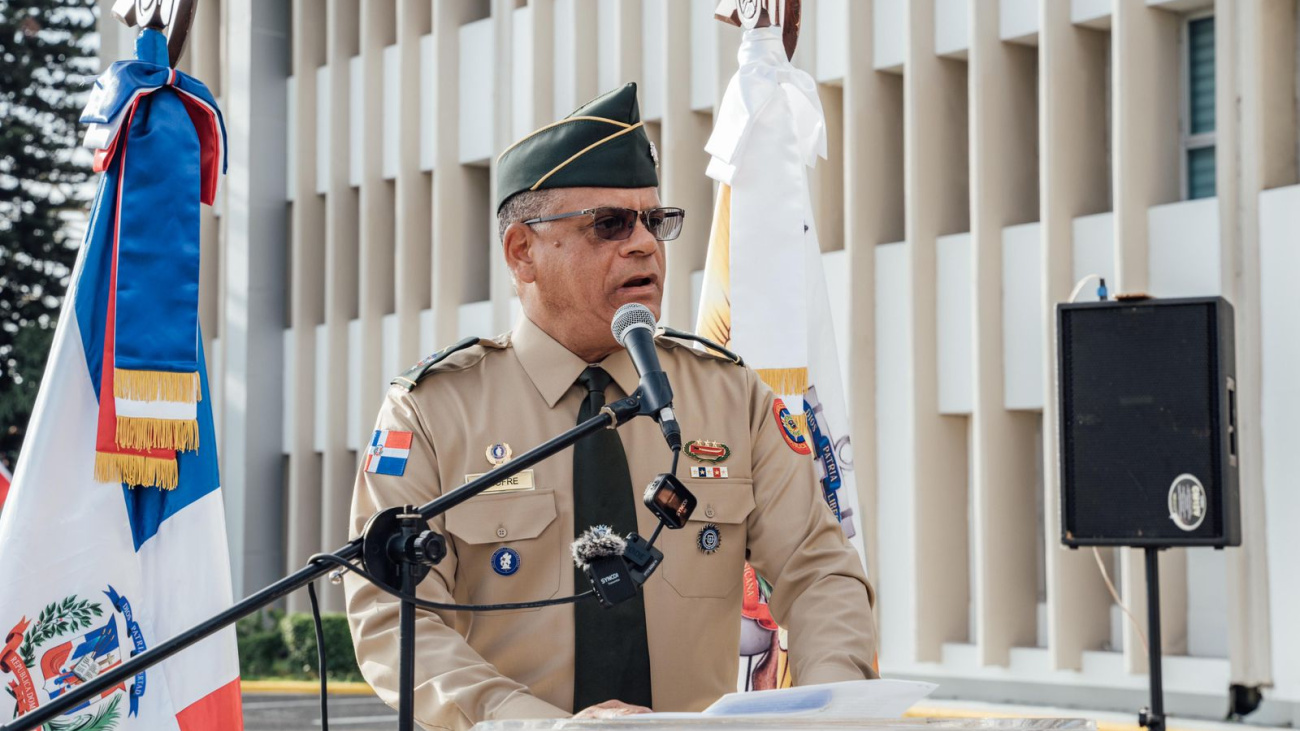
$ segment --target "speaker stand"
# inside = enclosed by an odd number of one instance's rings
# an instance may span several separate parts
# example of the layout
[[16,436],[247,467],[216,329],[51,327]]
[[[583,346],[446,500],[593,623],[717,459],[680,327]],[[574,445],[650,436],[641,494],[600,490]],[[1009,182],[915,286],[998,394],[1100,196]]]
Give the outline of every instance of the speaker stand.
[[1146,579],[1148,619],[1148,647],[1149,663],[1150,707],[1141,710],[1139,714],[1139,724],[1153,731],[1165,731],[1165,718],[1164,714],[1161,657],[1161,648],[1158,557],[1160,548],[1148,546],[1144,548]]

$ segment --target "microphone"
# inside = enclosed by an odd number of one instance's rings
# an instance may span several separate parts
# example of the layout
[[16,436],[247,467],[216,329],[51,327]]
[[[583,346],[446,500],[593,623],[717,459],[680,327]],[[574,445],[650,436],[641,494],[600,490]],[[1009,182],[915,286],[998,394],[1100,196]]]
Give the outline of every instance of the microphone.
[[602,605],[610,607],[634,597],[638,587],[646,581],[662,560],[663,554],[636,533],[630,534],[626,539],[614,533],[609,526],[595,526],[583,532],[570,546],[575,566],[586,574]]
[[673,393],[667,377],[661,368],[654,343],[656,324],[654,316],[646,306],[638,303],[628,303],[619,308],[616,312],[611,325],[611,330],[617,342],[629,352],[635,367],[641,378],[639,391],[643,409],[650,413],[659,424],[669,446],[675,452],[680,450],[682,445],[681,433],[672,408]]

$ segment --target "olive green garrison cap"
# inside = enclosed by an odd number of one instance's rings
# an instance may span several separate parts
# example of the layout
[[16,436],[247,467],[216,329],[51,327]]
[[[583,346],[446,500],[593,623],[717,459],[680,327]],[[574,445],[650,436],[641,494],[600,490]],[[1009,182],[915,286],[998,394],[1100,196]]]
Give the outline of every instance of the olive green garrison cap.
[[601,187],[624,188],[658,187],[657,153],[647,136],[640,118],[636,83],[629,83],[589,102],[562,119],[532,132],[506,149],[498,158],[497,211],[513,195],[520,192],[569,187]]

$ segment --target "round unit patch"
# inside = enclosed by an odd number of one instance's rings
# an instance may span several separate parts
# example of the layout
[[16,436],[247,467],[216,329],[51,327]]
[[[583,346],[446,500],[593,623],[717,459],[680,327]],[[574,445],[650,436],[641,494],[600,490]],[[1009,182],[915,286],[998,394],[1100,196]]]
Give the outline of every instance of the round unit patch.
[[488,462],[495,466],[499,466],[510,460],[512,456],[512,451],[510,447],[507,443],[501,442],[489,445],[486,450],[486,457]]
[[811,455],[811,449],[798,422],[780,398],[774,400],[773,412],[784,440],[791,449],[797,453],[804,455]]
[[503,547],[496,550],[492,556],[492,568],[498,574],[504,576],[510,576],[517,572],[520,562],[520,558],[517,551],[508,547]]
[[720,531],[715,524],[709,523],[704,526],[699,532],[697,536],[697,546],[706,554],[712,554],[720,548],[721,538]]
[[1185,473],[1176,477],[1171,486],[1168,497],[1169,518],[1182,530],[1190,532],[1200,527],[1205,518],[1208,506],[1205,489],[1199,479],[1193,475]]

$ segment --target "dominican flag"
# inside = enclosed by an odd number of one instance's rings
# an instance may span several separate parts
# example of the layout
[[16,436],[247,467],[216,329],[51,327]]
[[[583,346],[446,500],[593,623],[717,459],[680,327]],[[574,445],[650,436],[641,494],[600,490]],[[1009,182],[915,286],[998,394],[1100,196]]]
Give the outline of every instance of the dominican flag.
[[[0,724],[46,704],[232,604],[231,578],[209,390],[199,334],[192,311],[177,309],[191,298],[190,277],[198,271],[199,201],[210,201],[222,160],[220,118],[214,100],[202,84],[167,67],[165,38],[147,30],[137,45],[137,62],[118,62],[99,79],[88,117],[100,112],[111,132],[96,158],[103,170],[88,230],[59,319],[49,360],[0,525]],[[115,731],[240,731],[242,720],[235,633],[232,627],[96,696],[47,727],[111,729]],[[113,377],[126,371],[132,388],[114,395]]]
[[[712,156],[706,173],[720,183],[706,262],[696,332],[740,353],[777,395],[773,417],[781,427],[787,446],[814,463],[825,500],[866,565],[862,518],[854,481],[849,423],[819,245],[809,194],[807,172],[827,150],[826,124],[813,77],[789,63],[779,25],[745,30],[738,54],[739,66],[723,97],[706,151]],[[789,673],[756,673],[739,679],[740,690],[761,690],[790,684]],[[760,578],[745,585],[766,591],[767,585]],[[781,645],[776,665],[784,668],[786,648]]]
[[366,452],[364,463],[364,472],[396,476],[401,476],[404,472],[412,442],[412,432],[389,430],[376,430]]

